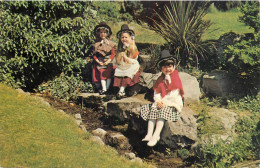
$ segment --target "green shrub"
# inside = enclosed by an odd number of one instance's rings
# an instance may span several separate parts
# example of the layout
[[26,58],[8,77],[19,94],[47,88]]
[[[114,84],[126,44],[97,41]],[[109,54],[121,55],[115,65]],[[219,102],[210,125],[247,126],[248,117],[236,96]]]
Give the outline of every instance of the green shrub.
[[112,21],[116,22],[121,21],[126,21],[130,22],[134,19],[133,18],[126,10],[124,4],[124,2],[109,2],[101,1],[103,2],[97,1],[92,3],[92,5],[94,10],[96,10],[99,14],[102,19],[103,20],[108,21]]
[[[232,164],[246,160],[251,160],[259,157],[260,141],[259,142],[260,133],[259,122],[260,118],[259,114],[260,94],[256,97],[248,96],[238,100],[232,100],[228,105],[228,107],[234,110],[240,114],[241,113],[247,111],[247,115],[241,115],[236,124],[235,127],[236,136],[231,139],[223,140],[219,139],[216,143],[210,142],[206,144],[202,145],[199,149],[197,157],[198,157],[199,161],[197,164],[199,167],[230,167]],[[205,116],[202,115],[200,118],[206,120]],[[206,122],[205,125],[199,125],[199,127],[205,128]]]
[[233,72],[236,77],[241,79],[241,82],[244,86],[244,91],[247,93],[253,92],[252,93],[256,94],[259,87],[259,76],[260,56],[259,58],[260,52],[260,33],[258,33],[260,26],[259,16],[257,10],[258,12],[258,2],[247,2],[241,7],[241,11],[243,15],[240,19],[255,30],[255,33],[243,35],[240,40],[236,41],[233,45],[229,45],[227,49],[224,52],[226,58],[229,60],[224,64],[223,69]]
[[1,57],[0,62],[1,69],[0,74],[0,80],[21,86],[28,90],[31,90],[35,88],[41,83],[54,77],[65,71],[72,71],[72,66],[75,68],[77,66],[71,64],[76,60],[85,56],[89,51],[90,45],[93,41],[92,30],[99,20],[93,19],[87,9],[91,4],[91,2],[82,1],[72,2],[68,1],[64,2],[60,1],[5,1],[0,3],[1,13],[0,48]]
[[93,88],[91,83],[82,81],[82,77],[78,75],[76,76],[73,75],[69,76],[68,76],[63,73],[61,73],[60,76],[57,77],[53,80],[51,80],[38,86],[37,91],[41,93],[49,92],[52,96],[54,96],[66,101],[76,100],[78,93],[85,92],[93,92]]
[[256,33],[260,30],[260,24],[259,7],[259,2],[255,1],[246,1],[244,5],[242,6],[241,6],[240,10],[243,14],[239,19],[247,25],[254,29]]

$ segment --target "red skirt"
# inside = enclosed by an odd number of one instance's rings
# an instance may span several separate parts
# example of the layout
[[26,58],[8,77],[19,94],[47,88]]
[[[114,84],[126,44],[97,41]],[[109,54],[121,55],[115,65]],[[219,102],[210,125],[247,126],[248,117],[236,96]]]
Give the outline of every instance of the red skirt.
[[111,66],[104,69],[98,69],[96,65],[93,65],[93,69],[92,74],[94,83],[95,82],[100,82],[102,80],[111,79],[113,75],[113,67]]
[[128,77],[114,77],[114,82],[113,86],[115,87],[119,87],[123,86],[124,87],[133,86],[135,84],[139,83],[140,81],[141,68],[140,68],[137,73],[136,73],[132,79]]

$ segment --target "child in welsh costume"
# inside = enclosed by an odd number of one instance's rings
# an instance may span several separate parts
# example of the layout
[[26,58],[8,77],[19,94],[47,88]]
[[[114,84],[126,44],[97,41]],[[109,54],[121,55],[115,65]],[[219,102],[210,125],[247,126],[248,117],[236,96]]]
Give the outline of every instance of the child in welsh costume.
[[[183,107],[183,100],[184,92],[181,80],[180,79],[178,71],[175,68],[176,61],[170,54],[168,50],[162,50],[161,57],[158,62],[157,66],[161,71],[162,73],[155,83],[153,87],[154,93],[154,101],[152,104],[148,104],[141,107],[141,116],[144,120],[148,120],[148,127],[147,134],[142,141],[148,141],[147,145],[151,147],[156,145],[160,138],[160,134],[163,128],[165,120],[170,121],[177,121],[179,114]],[[155,127],[155,132],[154,130]]]
[[113,67],[112,60],[114,59],[115,55],[115,43],[110,40],[110,37],[112,34],[111,28],[104,22],[102,22],[94,28],[94,32],[96,36],[96,41],[94,45],[93,58],[94,58],[92,76],[93,76],[93,80],[101,95],[106,94],[110,86],[112,77],[113,77]]
[[123,24],[125,25],[122,25],[121,29],[117,34],[118,40],[119,38],[118,49],[116,59],[116,64],[115,62],[116,67],[114,77],[114,87],[119,87],[119,92],[117,93],[117,97],[123,97],[126,95],[125,92],[125,88],[136,84],[140,81],[139,76],[140,78],[140,66],[138,61],[137,61],[139,53],[134,40],[134,36],[135,34],[133,30],[129,29],[128,24]]

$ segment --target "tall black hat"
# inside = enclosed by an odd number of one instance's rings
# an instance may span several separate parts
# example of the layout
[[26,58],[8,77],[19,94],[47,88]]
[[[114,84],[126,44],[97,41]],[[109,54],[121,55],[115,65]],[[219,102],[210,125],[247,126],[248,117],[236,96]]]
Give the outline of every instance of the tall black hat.
[[117,32],[117,38],[120,38],[122,33],[129,33],[131,37],[132,36],[135,36],[135,34],[133,30],[129,29],[128,25],[127,24],[123,24],[121,27],[121,30]]
[[112,34],[111,28],[104,22],[100,22],[99,25],[97,25],[94,29],[94,33],[97,34],[98,30],[103,28],[107,30],[108,32],[108,36],[111,36]]
[[161,69],[161,63],[165,61],[172,60],[174,63],[175,66],[176,62],[176,58],[172,57],[174,56],[170,54],[169,50],[164,50],[161,52],[161,56],[157,63],[158,64],[156,64],[158,69]]

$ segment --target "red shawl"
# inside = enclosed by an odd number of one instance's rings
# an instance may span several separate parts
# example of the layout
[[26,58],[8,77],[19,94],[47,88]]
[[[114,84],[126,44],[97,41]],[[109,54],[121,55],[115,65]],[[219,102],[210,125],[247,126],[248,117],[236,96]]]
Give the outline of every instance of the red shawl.
[[154,86],[153,85],[153,89],[157,92],[155,93],[161,93],[161,96],[162,98],[166,95],[173,90],[179,89],[179,92],[182,97],[184,96],[184,91],[182,85],[182,83],[180,79],[179,74],[177,70],[174,70],[172,74],[170,74],[171,80],[171,84],[167,85],[166,85],[164,81],[165,76],[162,72],[162,74],[157,80]]

